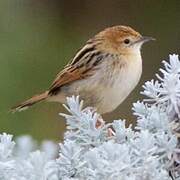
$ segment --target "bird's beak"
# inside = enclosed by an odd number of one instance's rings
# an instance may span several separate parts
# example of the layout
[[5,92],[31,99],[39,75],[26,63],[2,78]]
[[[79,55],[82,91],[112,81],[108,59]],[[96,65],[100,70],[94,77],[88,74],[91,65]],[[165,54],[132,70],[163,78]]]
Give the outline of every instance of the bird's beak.
[[140,44],[138,43],[143,44],[146,42],[150,41],[154,40],[152,41],[157,40],[155,38],[146,36],[141,36],[138,40],[132,43],[131,45]]
[[146,36],[142,36],[140,39],[141,42],[142,40],[143,44],[145,42],[157,40],[155,38]]
[[152,41],[157,40],[155,38],[146,36],[142,36],[139,40],[136,41],[136,43],[144,43],[150,41]]

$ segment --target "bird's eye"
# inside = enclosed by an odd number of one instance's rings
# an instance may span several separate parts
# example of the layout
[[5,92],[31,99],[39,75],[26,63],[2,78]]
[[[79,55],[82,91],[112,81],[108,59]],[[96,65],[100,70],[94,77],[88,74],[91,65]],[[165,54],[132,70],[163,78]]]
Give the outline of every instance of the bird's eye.
[[125,44],[129,44],[130,42],[130,40],[129,39],[125,39],[124,42]]

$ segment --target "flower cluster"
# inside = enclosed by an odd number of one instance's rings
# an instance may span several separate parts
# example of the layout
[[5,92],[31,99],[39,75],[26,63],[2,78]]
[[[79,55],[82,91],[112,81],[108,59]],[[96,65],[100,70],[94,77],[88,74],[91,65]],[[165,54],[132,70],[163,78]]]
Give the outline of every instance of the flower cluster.
[[144,91],[141,93],[147,97],[141,102],[134,103],[133,108],[134,114],[137,118],[137,125],[133,129],[131,125],[127,126],[125,120],[115,120],[111,123],[105,123],[100,115],[92,108],[88,107],[84,108],[83,103],[79,97],[75,97],[67,98],[67,105],[64,107],[69,111],[69,115],[65,114],[60,114],[66,118],[67,130],[64,136],[64,142],[59,144],[59,156],[57,152],[57,145],[49,141],[43,142],[39,150],[35,150],[38,145],[28,136],[24,136],[16,139],[14,143],[12,136],[4,133],[0,135],[0,179],[5,180],[163,180],[171,180],[173,179],[180,180],[180,127],[180,61],[177,55],[170,55],[169,62],[163,61],[164,65],[164,69],[160,69],[161,75],[157,75],[157,80],[147,81],[143,87]]

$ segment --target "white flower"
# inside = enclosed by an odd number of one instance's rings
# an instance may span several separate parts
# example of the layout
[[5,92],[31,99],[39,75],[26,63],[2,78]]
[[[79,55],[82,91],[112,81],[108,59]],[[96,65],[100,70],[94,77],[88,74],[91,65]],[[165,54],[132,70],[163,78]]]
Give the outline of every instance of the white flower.
[[134,137],[134,133],[135,134],[131,127],[131,124],[127,129],[125,126],[125,120],[114,120],[113,125],[114,131],[115,129],[115,134],[116,134],[115,136],[117,143],[124,143],[124,142],[129,140]]
[[1,136],[0,134],[0,161],[5,161],[12,156],[13,149],[15,144],[12,140],[12,135],[9,135],[5,133],[4,132]]
[[81,170],[81,166],[83,166],[84,162],[82,161],[81,154],[83,153],[83,149],[74,142],[72,141],[67,141],[69,140],[65,141],[64,145],[62,144],[60,144],[60,152],[58,160],[57,158],[57,163],[59,166],[60,173],[60,177],[73,177],[77,175]]
[[53,142],[49,140],[46,140],[42,142],[41,147],[41,151],[45,153],[48,159],[55,159],[53,158],[57,157],[58,151],[58,145]]
[[23,135],[25,136],[21,136],[15,139],[16,143],[15,150],[14,150],[16,155],[22,158],[27,158],[30,152],[34,151],[37,147],[37,143],[33,140],[31,136],[27,135]]
[[157,75],[158,79],[162,82],[156,81],[154,82],[153,80],[151,81],[146,82],[144,86],[143,85],[144,90],[142,93],[147,96],[156,103],[159,103],[165,105],[163,106],[167,106],[167,110],[169,114],[170,113],[174,110],[177,114],[179,118],[180,116],[179,108],[180,104],[180,69],[179,64],[180,64],[179,60],[178,55],[170,55],[169,59],[170,57],[169,63],[164,61],[165,69],[160,69],[161,72],[163,77],[160,77],[160,75]]

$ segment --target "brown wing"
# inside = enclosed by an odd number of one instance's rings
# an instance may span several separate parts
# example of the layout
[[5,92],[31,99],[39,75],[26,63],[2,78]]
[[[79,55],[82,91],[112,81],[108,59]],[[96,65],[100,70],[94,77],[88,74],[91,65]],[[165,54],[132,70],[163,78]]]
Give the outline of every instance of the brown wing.
[[66,66],[64,70],[59,73],[49,89],[49,93],[50,95],[57,94],[61,87],[74,81],[82,79],[88,76],[91,76],[93,72],[89,70],[91,70],[99,63],[102,58],[101,52],[97,51],[94,45],[95,44],[86,44],[76,55],[70,63]]
[[84,78],[90,75],[90,73],[88,73],[89,69],[85,70],[83,69],[85,68],[76,68],[72,67],[68,67],[62,71],[56,78],[52,84],[49,90],[49,94],[54,95],[52,94],[57,94],[60,89],[62,86],[70,83],[76,80],[79,80]]

